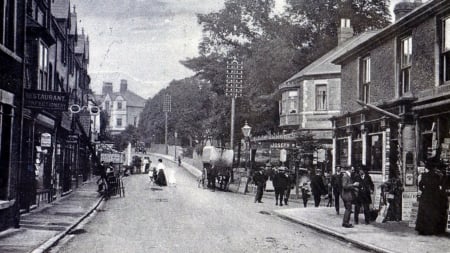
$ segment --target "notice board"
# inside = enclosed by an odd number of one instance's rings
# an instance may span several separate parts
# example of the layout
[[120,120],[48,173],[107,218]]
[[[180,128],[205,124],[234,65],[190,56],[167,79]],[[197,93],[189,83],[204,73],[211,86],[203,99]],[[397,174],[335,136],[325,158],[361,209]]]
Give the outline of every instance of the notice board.
[[411,213],[413,205],[413,203],[416,203],[417,201],[417,192],[403,192],[402,195],[402,220],[405,221],[410,221],[411,219]]

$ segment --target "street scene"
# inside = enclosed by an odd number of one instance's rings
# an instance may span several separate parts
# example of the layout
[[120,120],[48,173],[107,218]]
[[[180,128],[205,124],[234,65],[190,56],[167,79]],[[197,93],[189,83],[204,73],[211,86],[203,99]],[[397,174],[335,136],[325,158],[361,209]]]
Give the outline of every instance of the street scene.
[[264,0],[182,0],[95,0],[0,0],[0,253],[112,252],[450,252],[450,0]]

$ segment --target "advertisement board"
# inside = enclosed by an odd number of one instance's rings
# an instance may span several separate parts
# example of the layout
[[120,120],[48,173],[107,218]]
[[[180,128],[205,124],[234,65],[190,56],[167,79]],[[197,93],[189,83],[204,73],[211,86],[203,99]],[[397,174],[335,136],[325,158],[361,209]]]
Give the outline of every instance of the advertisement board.
[[111,163],[109,162],[116,163],[122,163],[122,154],[120,153],[101,153],[100,158],[101,158],[100,160],[105,162],[106,163]]

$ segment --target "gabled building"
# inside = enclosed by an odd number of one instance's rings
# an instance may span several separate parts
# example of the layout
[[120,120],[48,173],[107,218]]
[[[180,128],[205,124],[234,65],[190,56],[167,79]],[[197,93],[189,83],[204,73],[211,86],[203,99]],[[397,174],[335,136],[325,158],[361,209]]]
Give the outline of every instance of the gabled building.
[[[127,80],[121,80],[119,92],[113,92],[113,84],[110,82],[104,82],[101,95],[97,96],[97,100],[99,105],[102,110],[106,111],[109,117],[109,125],[107,129],[112,135],[118,134],[126,129],[127,125],[131,125],[137,127],[140,119],[140,114],[143,110],[145,106],[146,100],[128,89],[128,85]],[[100,119],[97,119],[97,126],[100,127]]]
[[390,179],[399,179],[405,189],[402,201],[404,206],[402,219],[409,220],[408,207],[416,200],[418,177],[420,173],[419,167],[429,156],[440,156],[440,159],[448,164],[450,152],[450,116],[449,112],[450,98],[450,71],[449,65],[450,53],[450,2],[446,0],[433,0],[422,4],[420,1],[403,1],[395,7],[396,22],[382,30],[366,42],[337,57],[334,63],[341,65],[342,71],[342,92],[341,97],[343,114],[333,118],[334,134],[334,147],[336,154],[333,164],[347,166],[365,165],[369,169],[373,179],[379,184]]
[[[377,32],[368,32],[355,36],[349,19],[343,18],[339,29],[338,42],[338,46],[328,52],[304,68],[286,81],[279,85],[279,89],[281,94],[280,109],[280,127],[288,131],[298,132],[300,131],[309,132],[323,145],[324,149],[320,151],[323,155],[318,155],[318,161],[326,163],[331,158],[332,138],[332,123],[330,117],[341,114],[341,67],[331,62],[336,56],[345,52],[370,39]],[[331,171],[331,162],[328,162],[325,167]]]

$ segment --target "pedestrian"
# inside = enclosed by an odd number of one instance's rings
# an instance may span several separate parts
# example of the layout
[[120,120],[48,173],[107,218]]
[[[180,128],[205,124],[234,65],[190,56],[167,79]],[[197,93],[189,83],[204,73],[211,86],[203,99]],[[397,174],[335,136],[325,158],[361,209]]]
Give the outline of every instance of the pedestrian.
[[114,175],[114,169],[113,162],[110,162],[106,169],[106,176],[107,178],[115,176]]
[[333,205],[333,194],[331,182],[328,182],[327,185],[327,193],[328,191],[327,196],[328,198],[327,207],[332,207]]
[[283,206],[283,202],[284,194],[288,184],[288,179],[285,173],[284,174],[285,168],[286,167],[280,166],[274,176],[272,181],[275,192],[276,205],[278,205]]
[[307,203],[310,196],[310,191],[308,185],[308,183],[306,182],[302,184],[301,190],[302,198],[304,207],[306,208],[307,207]]
[[264,187],[265,184],[267,179],[263,172],[263,169],[259,169],[261,170],[256,171],[253,176],[253,181],[257,188],[257,192],[256,193],[254,202],[263,203],[262,200],[263,195]]
[[[98,180],[96,182],[98,186],[98,192],[100,192],[104,190],[103,187],[107,187],[107,180],[106,169],[104,164],[104,160],[103,162],[102,160],[100,164],[98,164],[97,169],[99,176]],[[101,182],[103,184],[98,184]]]
[[[157,177],[157,172],[156,167],[153,167],[151,177],[151,182],[152,180],[155,184]],[[149,175],[150,177],[150,174]]]
[[344,172],[342,176],[342,191],[341,196],[344,203],[345,211],[342,226],[348,228],[352,228],[353,226],[350,222],[350,217],[352,210],[353,195],[354,188],[358,186],[358,185],[357,181],[355,184],[352,180],[351,175],[351,168],[347,167],[346,167]]
[[340,166],[338,166],[337,165],[335,174],[332,175],[331,180],[332,189],[334,197],[334,204],[336,212],[339,216],[339,206],[340,198],[342,183],[342,175]]
[[419,183],[419,188],[421,192],[419,199],[419,206],[415,230],[421,235],[437,235],[445,233],[447,217],[446,217],[448,206],[449,205],[446,193],[445,180],[444,174],[439,170],[445,166],[436,158],[431,158],[426,163],[426,172],[422,176],[421,180]]
[[315,171],[317,172],[312,176],[310,185],[312,193],[313,194],[315,207],[319,207],[321,199],[321,195],[325,194],[327,192],[325,186],[320,172],[319,171]]
[[367,170],[363,166],[359,171],[359,176],[355,176],[355,182],[359,182],[357,200],[355,206],[354,219],[354,223],[357,224],[359,223],[359,214],[362,206],[364,214],[365,220],[366,225],[370,223],[370,205],[372,202],[371,194],[373,193],[374,189],[374,185],[372,180]]
[[159,169],[158,172],[157,176],[156,183],[158,186],[167,186],[167,180],[165,174],[164,169]]
[[178,156],[178,165],[180,168],[181,164],[181,156]]
[[295,185],[295,175],[292,173],[286,172],[286,175],[288,179],[287,183],[288,181],[287,187],[285,192],[284,201],[285,205],[288,205],[289,200],[291,191],[292,189]]

